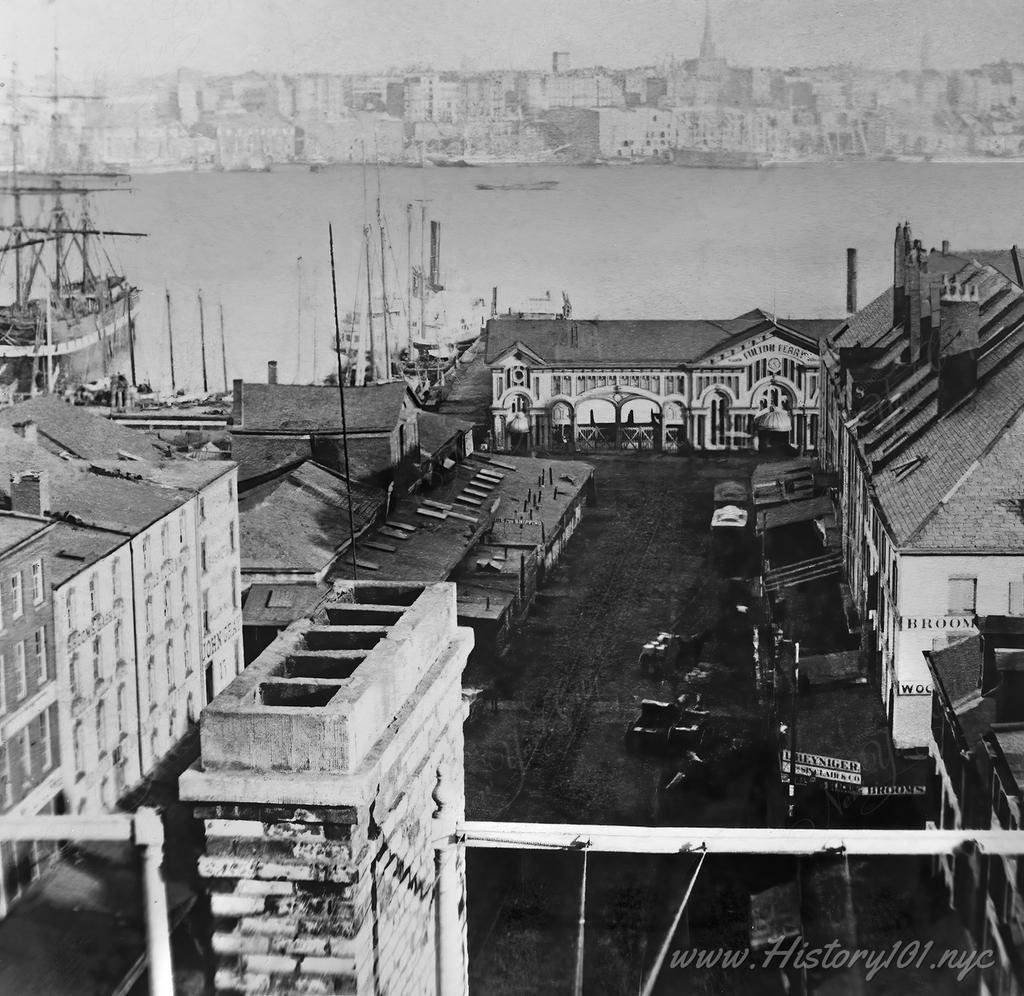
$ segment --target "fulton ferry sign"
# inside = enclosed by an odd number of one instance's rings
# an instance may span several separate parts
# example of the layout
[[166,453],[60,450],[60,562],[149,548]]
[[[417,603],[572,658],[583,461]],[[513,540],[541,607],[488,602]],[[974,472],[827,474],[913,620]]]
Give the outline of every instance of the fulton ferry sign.
[[809,351],[799,346],[777,339],[771,339],[751,346],[742,352],[742,358],[746,360],[753,360],[765,357],[787,357],[804,364],[814,364],[819,357]]

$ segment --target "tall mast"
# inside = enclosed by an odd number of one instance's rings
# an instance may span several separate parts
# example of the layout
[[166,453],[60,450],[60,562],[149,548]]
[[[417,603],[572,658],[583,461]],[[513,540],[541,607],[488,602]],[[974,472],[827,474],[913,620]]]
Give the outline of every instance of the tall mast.
[[173,340],[172,319],[171,300],[168,288],[165,288],[167,315],[168,336],[170,359],[170,370],[172,394],[176,393],[176,387]]
[[297,359],[296,382],[301,382],[302,333],[302,256],[298,256],[296,261],[297,271]]
[[226,358],[226,347],[224,317],[224,311],[222,301],[219,305],[221,344],[221,354],[224,386],[224,390],[228,391],[230,387],[228,379],[228,372]]
[[427,220],[427,211],[425,200],[421,205],[421,227],[420,250],[420,280],[419,284],[420,306],[420,337],[422,341],[426,341],[425,311],[426,295],[426,282],[427,276],[426,263],[425,235]]
[[406,213],[407,223],[407,266],[408,270],[407,277],[407,340],[408,359],[411,363],[413,356],[412,310],[413,290],[412,232],[412,203],[407,203]]
[[365,224],[363,233],[366,262],[367,290],[367,310],[368,332],[371,360],[371,369],[372,375],[377,381],[377,360],[373,320],[372,258],[371,253],[371,231],[370,224]]
[[383,307],[382,309],[383,317],[384,361],[385,380],[390,383],[391,377],[391,364],[389,334],[389,308],[386,285],[386,258],[385,233],[381,200],[379,163],[378,166],[377,218],[380,241],[381,263],[381,276]]
[[200,319],[201,353],[202,367],[203,387],[204,395],[209,392],[206,356],[205,333],[203,302],[202,292],[200,288],[198,292],[199,315]]
[[[125,298],[128,330],[129,354],[130,361],[131,383],[133,386],[137,385],[136,372],[135,338],[134,325],[134,320],[131,308],[131,298],[132,288],[128,285]],[[116,321],[116,311],[115,313],[115,323]]]
[[17,99],[16,64],[12,64],[11,73],[11,92],[10,96],[13,122],[11,126],[12,140],[12,190],[14,203],[15,273],[15,308],[19,310],[23,303],[21,247],[23,222],[22,208],[18,174],[18,161],[20,134],[20,125],[18,121],[18,103]]

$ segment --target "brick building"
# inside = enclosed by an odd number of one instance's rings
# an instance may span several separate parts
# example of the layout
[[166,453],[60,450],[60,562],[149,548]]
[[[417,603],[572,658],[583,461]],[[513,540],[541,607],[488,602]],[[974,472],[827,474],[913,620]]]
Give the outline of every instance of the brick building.
[[845,570],[863,627],[862,633],[898,749],[920,749],[928,743],[932,687],[923,653],[932,649],[933,638],[973,632],[975,615],[1024,614],[1024,522],[1015,503],[1021,491],[1020,469],[1024,448],[1024,409],[1020,400],[1024,374],[1024,297],[1018,252],[925,250],[902,224],[896,230],[893,285],[823,341],[822,431],[818,450],[825,469],[836,473]]
[[[58,735],[57,696],[53,658],[53,612],[46,549],[54,524],[42,517],[1,512],[0,517],[0,752],[0,816],[27,816],[63,812],[60,740]],[[0,845],[0,916],[5,915],[11,904],[38,875],[54,847],[29,841],[3,841]]]
[[839,325],[839,320],[773,319],[758,309],[731,320],[644,321],[580,320],[551,316],[503,316],[489,320],[485,361],[492,375],[492,432],[498,449],[529,443],[585,451],[597,449],[718,450],[755,447],[765,432],[772,432],[801,452],[815,448],[818,417],[818,338]]
[[379,996],[458,995],[468,992],[464,853],[451,839],[464,808],[461,675],[472,645],[472,633],[457,626],[455,587],[450,584],[420,586],[366,583],[336,586],[335,596],[315,621],[299,621],[286,631],[203,712],[200,762],[180,778],[180,794],[204,823],[206,844],[198,865],[210,903],[216,991],[341,992]]

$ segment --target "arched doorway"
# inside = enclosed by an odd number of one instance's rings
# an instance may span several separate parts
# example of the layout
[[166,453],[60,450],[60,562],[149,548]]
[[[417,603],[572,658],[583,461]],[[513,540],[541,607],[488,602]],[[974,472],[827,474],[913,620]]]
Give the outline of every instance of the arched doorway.
[[708,405],[709,413],[709,421],[707,441],[709,448],[724,448],[729,446],[731,438],[731,398],[722,392],[716,391],[710,397]]
[[753,423],[759,449],[777,449],[787,445],[799,446],[798,437],[798,429],[794,413],[795,397],[793,391],[787,386],[772,379],[754,392],[752,402],[755,408]]
[[552,404],[549,413],[551,432],[550,444],[553,449],[571,449],[573,444],[573,423],[572,407],[568,401],[557,401]]
[[634,396],[622,401],[619,408],[619,445],[622,449],[649,450],[656,448],[656,436],[660,435],[661,423],[661,405],[652,399]]
[[663,424],[663,449],[668,452],[676,452],[684,448],[688,443],[687,430],[687,410],[684,404],[678,401],[668,401],[663,404],[662,414]]
[[612,448],[616,443],[616,417],[617,411],[615,403],[608,398],[597,397],[585,399],[578,403],[576,410],[577,450],[592,450]]

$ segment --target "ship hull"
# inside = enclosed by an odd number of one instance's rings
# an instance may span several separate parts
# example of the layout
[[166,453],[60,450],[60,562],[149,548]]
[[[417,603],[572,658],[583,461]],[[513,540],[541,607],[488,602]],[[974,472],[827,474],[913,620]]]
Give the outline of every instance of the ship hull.
[[[0,341],[0,391],[16,398],[48,389],[59,392],[121,373],[130,374],[131,331],[139,300],[139,291],[133,288],[127,295],[109,304],[100,311],[72,319],[51,318],[50,341],[23,345],[13,345]],[[53,373],[53,384],[48,384],[49,370]]]

